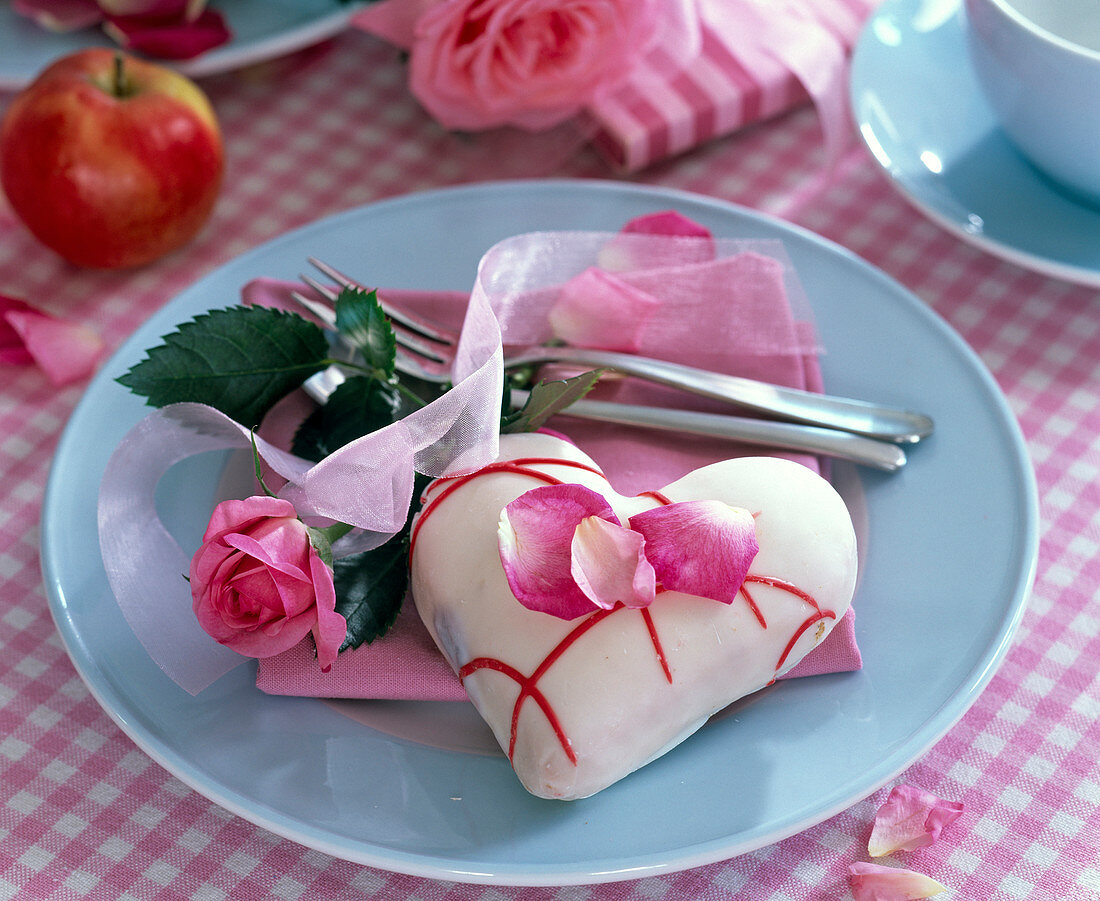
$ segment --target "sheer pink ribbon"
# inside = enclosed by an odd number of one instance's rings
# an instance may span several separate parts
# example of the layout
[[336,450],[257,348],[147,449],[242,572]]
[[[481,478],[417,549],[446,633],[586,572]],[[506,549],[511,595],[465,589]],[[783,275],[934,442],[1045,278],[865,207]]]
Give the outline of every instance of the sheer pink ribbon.
[[817,110],[823,133],[827,160],[833,165],[840,159],[850,135],[847,95],[847,73],[846,50],[841,38],[822,20],[821,11],[806,0],[697,0],[702,20],[750,72],[759,71],[761,57],[769,56],[780,63],[797,78],[810,96]]
[[[466,312],[454,371],[454,388],[440,399],[388,427],[349,444],[314,466],[257,437],[256,448],[263,461],[287,482],[281,493],[300,513],[350,523],[368,534],[358,547],[375,545],[402,526],[411,498],[414,470],[433,477],[476,469],[495,458],[502,383],[502,344],[547,340],[549,315],[564,285],[614,250],[614,257],[662,267],[619,274],[639,290],[660,294],[640,349],[656,356],[662,346],[700,353],[698,319],[707,319],[707,342],[720,353],[760,354],[762,360],[797,341],[785,319],[771,335],[756,332],[754,341],[737,340],[744,304],[781,298],[784,308],[797,285],[778,242],[709,241],[707,259],[698,260],[699,240],[643,235],[555,233],[516,236],[493,247],[482,260]],[[177,404],[151,413],[128,433],[109,460],[101,485],[98,516],[101,550],[110,587],[135,635],[160,667],[184,689],[195,694],[244,660],[216,643],[196,626],[186,581],[189,559],[156,514],[153,495],[161,478],[176,463],[199,452],[251,447],[250,431],[215,410],[198,404]],[[700,305],[699,296],[714,297],[713,309]],[[813,351],[811,335],[796,352]],[[703,290],[701,280],[710,280],[714,290]],[[762,279],[762,266],[772,274]]]
[[[189,587],[181,575],[188,571],[189,559],[157,517],[153,493],[164,474],[177,462],[204,451],[250,448],[250,431],[212,408],[197,404],[176,404],[151,413],[126,435],[108,462],[100,488],[98,519],[101,550],[109,583],[123,613],[142,645],[169,677],[186,690],[195,694],[245,659],[219,645],[199,629],[192,613]],[[495,459],[502,381],[500,329],[484,293],[475,289],[468,307],[455,367],[453,390],[393,425],[352,442],[314,466],[257,438],[256,448],[263,461],[287,482],[280,494],[292,502],[301,516],[317,516],[348,523],[377,537],[359,545],[377,544],[403,526],[412,496],[414,470],[433,476],[475,469]]]

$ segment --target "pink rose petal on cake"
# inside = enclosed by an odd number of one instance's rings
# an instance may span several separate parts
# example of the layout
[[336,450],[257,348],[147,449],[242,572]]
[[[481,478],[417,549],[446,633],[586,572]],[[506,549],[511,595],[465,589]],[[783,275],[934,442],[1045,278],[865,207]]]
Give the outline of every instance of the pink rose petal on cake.
[[572,542],[577,527],[586,517],[597,516],[622,527],[610,505],[601,494],[579,485],[563,484],[544,486],[530,490],[507,505],[502,512],[498,526],[498,541],[500,558],[512,592],[526,608],[566,619],[574,619],[594,610],[594,604],[572,577]]
[[712,599],[728,604],[733,602],[758,550],[753,519],[748,511],[717,501],[690,501],[660,506],[630,517],[629,526],[643,535],[646,541],[645,552],[663,588]]
[[644,539],[639,533],[622,527],[599,516],[588,516],[577,525],[571,545],[571,575],[584,594],[598,607],[611,610],[618,602],[630,608],[647,607],[655,598],[655,571],[644,555]]
[[944,800],[928,792],[910,785],[899,785],[894,787],[887,799],[877,813],[868,845],[868,852],[873,857],[879,857],[897,851],[909,851],[932,844],[939,837],[940,831],[960,816],[964,808],[962,804]]
[[946,887],[927,876],[910,870],[892,868],[864,862],[857,862],[850,865],[849,886],[855,901],[919,901],[945,891]]
[[37,311],[22,301],[0,295],[0,362],[14,364],[35,363],[43,370],[53,383],[60,386],[85,378],[93,372],[105,349],[104,341],[87,325],[65,321]]
[[601,269],[590,267],[564,284],[557,300],[548,315],[548,321],[556,338],[578,347],[594,347],[633,353],[639,349],[642,335],[650,317],[660,304],[659,300]]

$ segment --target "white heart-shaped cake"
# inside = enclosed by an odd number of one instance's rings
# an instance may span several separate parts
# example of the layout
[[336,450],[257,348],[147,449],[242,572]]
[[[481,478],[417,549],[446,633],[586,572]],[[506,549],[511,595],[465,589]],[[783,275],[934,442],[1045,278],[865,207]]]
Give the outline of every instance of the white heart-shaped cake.
[[[473,475],[433,481],[412,529],[411,588],[419,614],[442,653],[462,679],[469,697],[490,727],[526,789],[543,798],[576,799],[592,795],[676,746],[728,704],[771,683],[820,643],[849,607],[856,580],[855,531],[843,500],[826,480],[800,464],[772,457],[737,458],[700,468],[659,490],[625,498],[615,493],[594,462],[574,445],[550,434],[502,435],[498,461]],[[741,586],[724,601],[663,588],[659,569],[656,595],[647,606],[608,605],[570,619],[524,606],[517,598],[505,570],[498,531],[504,508],[536,487],[560,484],[583,486],[604,497],[622,524],[658,506],[697,501],[718,501],[740,510],[758,546]],[[708,545],[680,549],[700,567],[727,571]]]

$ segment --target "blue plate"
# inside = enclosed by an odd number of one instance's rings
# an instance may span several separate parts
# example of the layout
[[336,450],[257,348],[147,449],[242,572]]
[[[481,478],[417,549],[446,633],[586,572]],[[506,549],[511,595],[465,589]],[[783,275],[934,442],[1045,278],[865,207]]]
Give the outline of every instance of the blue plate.
[[885,0],[867,23],[852,59],[851,100],[864,142],[896,188],[919,210],[950,232],[998,256],[1040,273],[1100,288],[1100,209],[1082,204],[1059,190],[1015,150],[999,127],[972,70],[966,43],[966,17],[959,0]]
[[[912,294],[847,251],[803,230],[711,198],[614,182],[547,182],[486,184],[422,193],[358,208],[279,237],[208,275],[152,316],[118,352],[90,385],[60,440],[44,501],[41,552],[50,607],[72,661],[100,704],[141,748],[196,791],[269,830],[335,856],[395,871],[468,882],[557,885],[634,878],[718,861],[775,842],[838,813],[892,779],[928,749],[973,703],[1007,650],[1032,578],[1038,544],[1034,478],[1014,419],[992,378],[963,340]],[[527,795],[468,704],[341,703],[263,695],[253,685],[254,665],[245,663],[194,698],[170,682],[143,651],[112,598],[97,547],[96,490],[110,452],[148,408],[114,381],[180,321],[231,301],[254,276],[294,279],[307,255],[316,254],[374,284],[435,289],[468,289],[483,251],[505,236],[532,230],[616,229],[633,216],[674,207],[725,237],[781,238],[801,276],[826,349],[822,367],[829,390],[926,410],[937,418],[937,433],[911,450],[909,464],[897,475],[837,468],[838,482],[857,520],[864,569],[855,600],[864,671],[783,682],[732,707],[671,753],[586,801],[550,802]],[[197,456],[161,487],[167,524],[196,545],[212,508],[225,459]]]
[[[345,27],[350,16],[361,3],[334,0],[215,0],[213,5],[224,14],[234,35],[231,41],[192,60],[168,64],[192,77],[217,74],[296,51],[333,36]],[[64,34],[50,32],[14,12],[8,2],[0,5],[0,90],[15,90],[25,85],[50,62],[62,56],[92,46],[117,47],[97,27]]]

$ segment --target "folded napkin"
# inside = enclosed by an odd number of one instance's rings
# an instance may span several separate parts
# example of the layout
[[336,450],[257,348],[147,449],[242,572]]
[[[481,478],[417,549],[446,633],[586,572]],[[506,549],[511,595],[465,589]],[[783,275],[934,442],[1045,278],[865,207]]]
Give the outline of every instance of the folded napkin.
[[[614,315],[616,290],[633,313],[625,342],[637,353],[798,388],[822,389],[813,328],[796,280],[779,242],[717,242],[684,238],[669,261],[647,257],[641,270],[629,258],[637,244],[607,242],[598,257],[612,292],[602,296],[602,309]],[[463,700],[466,692],[422,626],[411,598],[407,600],[393,629],[376,642],[341,654],[329,672],[322,672],[307,641],[280,655],[259,660],[257,687],[271,694],[339,698]],[[576,325],[586,314],[571,307],[569,286],[592,278],[595,270],[579,265],[576,276],[564,281],[542,267],[547,235],[518,236],[494,248],[482,262],[479,279],[500,320],[505,346],[546,341],[561,323]],[[618,493],[629,494],[660,487],[704,464],[762,450],[715,439],[679,436],[562,416],[553,424],[597,461]],[[850,610],[819,648],[802,660],[786,677],[855,670],[862,666],[854,632],[854,616]],[[602,380],[592,397],[721,412],[722,404],[628,378]],[[462,322],[467,294],[383,289],[379,293],[428,317],[457,327]],[[260,279],[244,288],[247,302],[282,303],[293,285]],[[785,454],[817,470],[817,458]]]

